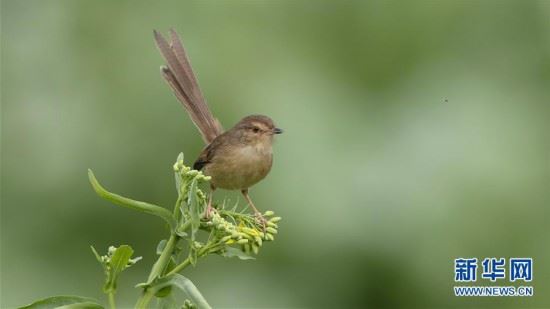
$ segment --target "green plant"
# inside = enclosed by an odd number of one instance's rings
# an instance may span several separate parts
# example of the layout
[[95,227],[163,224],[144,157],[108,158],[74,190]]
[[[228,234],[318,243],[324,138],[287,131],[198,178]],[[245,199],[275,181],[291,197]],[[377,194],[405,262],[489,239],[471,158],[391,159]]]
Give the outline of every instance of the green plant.
[[[88,171],[89,180],[98,195],[118,205],[156,216],[164,220],[169,228],[170,233],[168,238],[160,241],[157,247],[158,259],[153,265],[146,281],[137,285],[142,291],[135,308],[148,308],[152,300],[156,298],[158,307],[167,308],[210,308],[209,304],[193,283],[179,273],[186,268],[197,265],[198,260],[209,255],[219,255],[225,257],[236,257],[243,260],[253,259],[252,254],[257,254],[265,241],[273,241],[278,228],[277,222],[282,219],[274,216],[273,211],[268,211],[263,215],[268,218],[266,230],[255,216],[247,212],[245,208],[239,211],[236,204],[230,209],[223,203],[217,206],[207,220],[204,215],[208,198],[199,187],[211,179],[198,171],[184,165],[181,152],[174,166],[176,185],[178,196],[172,212],[162,207],[144,202],[134,200],[109,192],[100,185],[91,170]],[[138,262],[142,257],[132,258],[133,250],[128,244],[117,247],[109,247],[107,254],[102,256],[92,246],[92,251],[103,268],[106,276],[103,291],[107,294],[110,307],[115,308],[115,299],[118,277],[124,270]],[[96,301],[89,298],[73,296],[55,296],[38,301],[23,308],[104,308]],[[180,290],[188,297],[184,300],[176,300],[174,290]]]

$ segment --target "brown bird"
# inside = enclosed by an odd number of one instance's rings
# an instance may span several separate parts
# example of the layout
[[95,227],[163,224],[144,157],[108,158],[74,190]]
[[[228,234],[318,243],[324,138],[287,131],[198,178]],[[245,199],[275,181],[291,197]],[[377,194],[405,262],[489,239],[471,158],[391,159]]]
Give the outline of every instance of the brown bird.
[[161,73],[172,89],[175,95],[185,108],[191,119],[199,130],[206,145],[192,167],[197,170],[202,170],[205,175],[211,176],[211,190],[205,216],[208,217],[212,209],[212,198],[216,187],[231,190],[240,190],[260,221],[265,226],[265,220],[253,203],[248,194],[249,188],[267,176],[272,166],[272,146],[275,134],[279,134],[283,131],[276,127],[271,118],[261,115],[252,115],[244,117],[233,127],[225,132],[219,122],[211,113],[198,85],[186,53],[176,32],[170,29],[170,43],[159,32],[153,31],[156,43],[168,66],[161,66]]

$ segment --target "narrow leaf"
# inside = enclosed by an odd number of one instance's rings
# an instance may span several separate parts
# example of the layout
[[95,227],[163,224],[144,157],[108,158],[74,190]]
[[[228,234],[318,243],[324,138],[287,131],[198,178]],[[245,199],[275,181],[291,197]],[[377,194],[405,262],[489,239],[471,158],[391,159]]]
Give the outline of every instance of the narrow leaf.
[[196,231],[200,228],[200,216],[201,216],[197,201],[197,182],[194,178],[191,184],[190,189],[188,195],[188,203],[190,215],[190,220],[192,229],[190,230],[192,231],[191,235],[191,239],[194,240]]
[[[35,302],[29,305],[18,308],[21,309],[41,309],[64,308],[103,308],[101,305],[97,304],[97,301],[91,298],[86,297],[74,296],[53,296]],[[73,305],[75,306],[79,304],[86,304],[88,307],[65,307]]]
[[151,204],[144,202],[133,200],[110,192],[101,186],[95,177],[92,171],[89,168],[88,172],[89,180],[93,187],[96,193],[101,197],[112,202],[117,205],[140,211],[157,216],[165,220],[170,226],[173,231],[176,225],[175,220],[171,212],[170,212],[164,208]]
[[104,309],[104,307],[103,306],[96,303],[88,302],[83,302],[81,303],[77,303],[56,307],[56,309]]
[[155,293],[164,288],[168,286],[174,287],[182,291],[190,298],[192,302],[196,304],[199,309],[210,309],[211,307],[203,296],[196,287],[190,280],[183,276],[179,274],[173,274],[173,275],[166,277],[161,278],[153,282],[148,288],[153,290]]
[[[175,171],[175,177],[176,189],[179,197],[180,195],[181,197],[181,191],[182,181],[180,173],[177,171]],[[176,160],[176,164],[177,164],[184,159],[184,156],[182,152],[180,152]]]
[[101,258],[101,257],[93,246],[90,246],[90,247],[93,252],[95,256],[99,263],[100,262],[103,266],[103,262]]
[[159,255],[162,253],[166,246],[167,241],[168,240],[164,239],[160,241],[157,246],[156,250],[156,254]]

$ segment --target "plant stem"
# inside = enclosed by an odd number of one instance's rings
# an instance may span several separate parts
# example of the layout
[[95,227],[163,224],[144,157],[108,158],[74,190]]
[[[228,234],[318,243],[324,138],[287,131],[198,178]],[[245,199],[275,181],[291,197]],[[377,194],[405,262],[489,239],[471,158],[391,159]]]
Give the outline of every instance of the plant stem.
[[147,308],[149,303],[152,299],[154,296],[154,290],[152,289],[146,289],[138,300],[135,306],[135,308],[139,309],[143,309]]
[[168,276],[172,275],[176,273],[177,273],[182,270],[190,264],[190,259],[188,258],[186,258],[183,262],[179,264],[175,267],[169,272],[165,275]]
[[[169,276],[177,273],[187,267],[190,263],[190,259],[186,258],[183,262],[174,267],[171,271],[166,274],[166,276]],[[202,248],[198,253],[198,258],[202,257],[208,254],[209,252],[212,248],[217,248],[215,247],[221,244],[219,243],[213,243],[215,244],[208,245]]]
[[179,237],[173,232],[167,242],[165,247],[160,256],[153,266],[153,267],[148,278],[148,283],[152,282],[156,277],[161,277],[167,265],[174,250],[176,244]]
[[108,295],[109,304],[111,309],[116,309],[115,301],[115,297],[113,292],[109,292]]
[[[150,283],[158,277],[161,277],[167,266],[170,260],[172,254],[175,248],[175,246],[180,237],[175,234],[176,233],[172,233],[165,247],[160,256],[153,266],[147,281],[147,283]],[[146,308],[151,300],[154,296],[154,291],[146,287],[141,296],[138,300],[136,304],[136,308]]]

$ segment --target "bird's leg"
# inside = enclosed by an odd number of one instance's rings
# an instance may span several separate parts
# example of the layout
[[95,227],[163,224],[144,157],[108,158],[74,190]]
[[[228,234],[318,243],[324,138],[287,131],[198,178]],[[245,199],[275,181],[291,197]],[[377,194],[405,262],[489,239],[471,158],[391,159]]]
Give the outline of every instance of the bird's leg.
[[212,203],[214,192],[216,189],[212,184],[211,186],[210,185],[211,189],[209,196],[207,207],[205,211],[205,218],[208,219],[209,219],[211,211],[212,211]]
[[256,216],[262,225],[265,232],[266,226],[266,221],[262,214],[261,213],[254,205],[251,199],[248,194],[248,189],[242,189],[241,192],[247,201],[254,211]]

